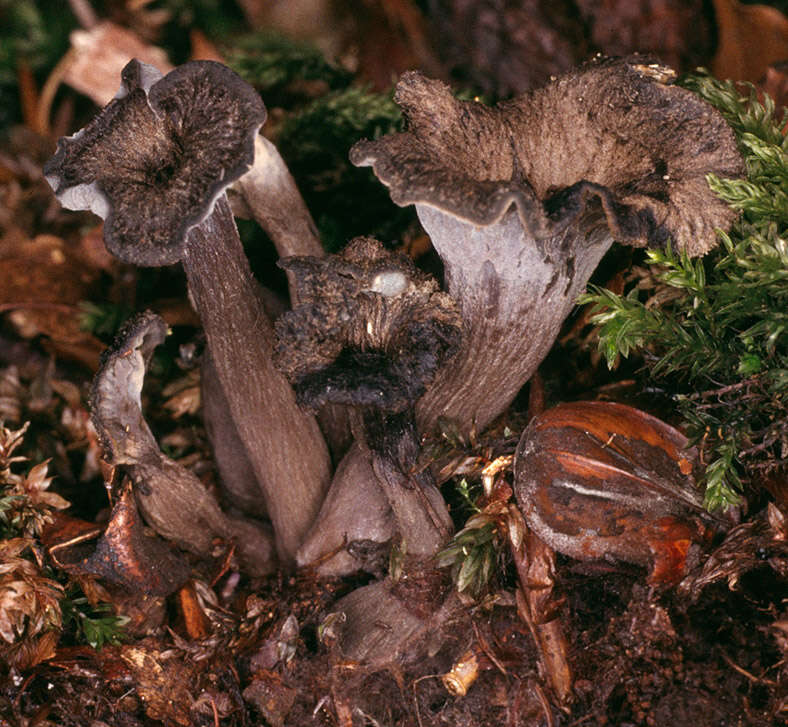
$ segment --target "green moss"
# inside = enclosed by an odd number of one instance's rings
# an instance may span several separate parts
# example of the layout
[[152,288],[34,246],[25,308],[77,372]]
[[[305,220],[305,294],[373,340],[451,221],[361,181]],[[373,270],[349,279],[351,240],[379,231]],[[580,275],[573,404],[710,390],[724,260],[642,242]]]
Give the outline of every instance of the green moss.
[[398,130],[401,113],[389,94],[376,93],[364,88],[352,87],[330,92],[316,99],[283,122],[277,140],[280,151],[296,179],[317,224],[325,247],[332,252],[339,249],[352,237],[363,234],[375,236],[385,242],[399,239],[407,227],[415,222],[415,213],[412,208],[401,209],[391,202],[387,189],[376,180],[370,169],[355,168],[348,160],[349,148],[361,138],[374,138]]

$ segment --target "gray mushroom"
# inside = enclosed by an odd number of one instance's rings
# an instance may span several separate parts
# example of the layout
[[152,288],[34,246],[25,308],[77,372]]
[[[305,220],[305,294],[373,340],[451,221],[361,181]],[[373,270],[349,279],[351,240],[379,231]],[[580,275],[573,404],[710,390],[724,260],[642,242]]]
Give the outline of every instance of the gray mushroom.
[[104,236],[108,249],[122,261],[143,265],[164,265],[180,262],[186,272],[190,295],[204,326],[214,370],[276,532],[278,553],[287,565],[317,512],[329,478],[329,453],[315,419],[297,408],[291,387],[271,364],[272,326],[264,311],[259,287],[250,272],[224,190],[253,164],[255,137],[266,116],[264,106],[256,92],[229,69],[215,62],[190,62],[162,77],[154,68],[132,60],[122,72],[122,86],[117,96],[86,128],[59,143],[57,151],[44,170],[61,203],[73,209],[90,209],[105,218]]
[[744,171],[733,133],[716,110],[685,89],[670,85],[674,72],[637,56],[629,59],[598,59],[542,88],[493,108],[471,101],[457,101],[446,85],[413,72],[402,75],[395,96],[407,119],[406,132],[355,144],[350,159],[359,166],[371,166],[398,205],[413,204],[445,266],[447,291],[458,301],[469,333],[453,366],[444,370],[418,405],[418,419],[424,429],[433,426],[438,416],[453,418],[462,429],[483,428],[506,408],[549,351],[561,325],[603,254],[614,241],[636,246],[672,244],[692,255],[701,255],[715,245],[715,229],[729,227],[736,214],[710,190],[705,176],[737,177]]
[[[361,237],[350,242],[339,256],[285,258],[280,264],[293,275],[300,305],[277,319],[275,363],[293,384],[300,405],[316,409],[328,404],[351,406],[358,414],[355,430],[357,442],[340,464],[323,508],[297,557],[301,564],[320,559],[322,572],[344,572],[355,560],[343,546],[358,547],[358,540],[382,542],[396,534],[405,541],[410,555],[431,556],[448,536],[452,521],[428,472],[414,473],[419,447],[413,407],[440,369],[457,352],[463,326],[451,297],[439,291],[436,281],[418,270],[407,257],[386,251],[376,240]],[[336,553],[340,561],[325,569],[326,555]],[[360,536],[347,543],[351,533]]]
[[180,547],[203,556],[210,552],[215,536],[236,544],[241,567],[253,576],[271,573],[276,564],[272,534],[258,524],[225,515],[215,499],[196,475],[163,454],[145,420],[141,407],[141,392],[147,364],[154,350],[166,338],[167,326],[163,319],[147,311],[131,319],[118,334],[114,343],[103,355],[101,365],[94,379],[91,395],[91,417],[108,463],[124,468],[132,478],[135,498],[145,519],[154,530]]

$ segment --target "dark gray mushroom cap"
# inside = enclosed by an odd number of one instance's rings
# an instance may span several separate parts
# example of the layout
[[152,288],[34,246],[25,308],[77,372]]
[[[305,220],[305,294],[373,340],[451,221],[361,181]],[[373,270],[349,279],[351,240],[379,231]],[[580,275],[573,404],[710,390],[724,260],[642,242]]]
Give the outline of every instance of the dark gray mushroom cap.
[[434,207],[480,227],[496,223],[513,204],[527,229],[537,238],[553,237],[593,205],[600,205],[614,240],[638,246],[663,245],[668,239],[691,254],[702,254],[715,245],[715,229],[729,226],[736,214],[710,190],[706,177],[710,173],[725,177],[739,177],[745,170],[732,132],[718,112],[689,91],[666,83],[674,74],[671,70],[637,57],[625,59],[598,59],[542,88],[493,108],[454,98],[448,86],[414,72],[403,74],[394,96],[407,118],[407,132],[355,144],[349,158],[358,166],[372,166],[379,179],[390,188],[391,198],[399,205],[415,204]]
[[299,256],[282,259],[280,265],[294,275],[300,303],[296,308],[280,317],[276,324],[275,364],[294,385],[300,404],[314,409],[327,402],[340,404],[370,406],[386,411],[401,411],[414,403],[442,365],[458,350],[462,328],[459,312],[451,297],[440,291],[435,280],[418,270],[407,257],[388,251],[373,238],[361,237],[351,241],[341,254],[323,257]]
[[245,173],[254,161],[254,139],[267,114],[262,101],[255,90],[226,66],[210,61],[195,61],[182,65],[163,77],[152,67],[132,59],[123,70],[120,93],[82,131],[60,141],[55,155],[44,167],[45,176],[63,205],[72,209],[89,209],[105,219],[104,237],[108,249],[123,262],[152,266],[179,262],[189,230],[205,219],[226,187]]

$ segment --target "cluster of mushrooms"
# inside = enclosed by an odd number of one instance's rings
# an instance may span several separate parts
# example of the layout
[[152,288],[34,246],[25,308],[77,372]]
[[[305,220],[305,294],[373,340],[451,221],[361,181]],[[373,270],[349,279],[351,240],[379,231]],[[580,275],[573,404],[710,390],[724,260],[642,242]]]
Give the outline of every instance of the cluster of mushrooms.
[[[130,321],[105,356],[93,388],[91,409],[107,461],[132,478],[134,499],[149,527],[184,549],[205,555],[217,538],[234,542],[239,567],[252,576],[308,565],[325,576],[379,570],[393,543],[406,555],[405,575],[395,581],[388,574],[346,596],[335,608],[345,614],[341,648],[351,659],[392,658],[446,608],[450,597],[431,563],[453,531],[448,509],[429,469],[416,470],[421,438],[446,417],[462,431],[482,430],[503,413],[542,361],[594,269],[613,241],[636,246],[671,244],[696,256],[715,245],[716,229],[729,227],[735,214],[709,190],[706,176],[739,177],[744,170],[732,132],[718,113],[693,94],[672,84],[671,70],[640,58],[595,60],[545,87],[492,108],[476,102],[457,100],[446,85],[413,71],[402,76],[394,96],[406,116],[405,132],[355,144],[350,161],[372,168],[398,205],[413,205],[444,266],[443,285],[372,238],[356,238],[338,255],[325,255],[308,212],[274,146],[259,134],[267,112],[255,90],[218,62],[190,62],[165,75],[134,59],[124,68],[120,92],[82,131],[62,140],[44,172],[62,205],[104,217],[104,243],[119,260],[142,266],[182,264],[207,343],[202,365],[203,412],[223,488],[224,509],[196,476],[162,454],[141,412],[141,390],[147,361],[167,332],[161,317],[147,311]],[[276,245],[289,284],[289,307],[261,287],[252,275],[235,226],[233,209],[250,212]]]

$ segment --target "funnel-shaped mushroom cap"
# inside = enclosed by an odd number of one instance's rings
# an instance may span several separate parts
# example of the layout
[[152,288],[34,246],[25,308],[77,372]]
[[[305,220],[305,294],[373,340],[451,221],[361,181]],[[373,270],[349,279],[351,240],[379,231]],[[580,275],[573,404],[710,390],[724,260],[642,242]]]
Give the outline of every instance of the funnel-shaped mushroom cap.
[[433,207],[480,227],[495,223],[515,204],[524,224],[535,238],[553,237],[583,214],[589,204],[600,204],[613,239],[637,246],[664,244],[667,240],[694,255],[706,252],[715,245],[715,228],[726,228],[736,214],[710,190],[705,175],[739,176],[744,168],[732,132],[718,112],[689,91],[664,83],[675,75],[670,69],[637,58],[596,60],[540,89],[494,108],[455,99],[446,85],[413,71],[402,76],[395,95],[408,121],[407,132],[355,144],[350,159],[357,165],[371,165],[398,205],[416,204]]
[[254,139],[267,114],[262,101],[255,90],[227,67],[212,61],[196,61],[182,65],[163,77],[156,69],[133,59],[123,70],[121,88],[115,99],[81,131],[60,141],[57,152],[44,168],[48,180],[63,205],[73,209],[90,209],[105,219],[104,237],[108,249],[121,260],[140,265],[163,265],[179,262],[189,230],[205,219],[226,187],[251,167],[254,157]]
[[494,108],[455,99],[446,85],[412,72],[403,76],[395,94],[408,122],[408,131],[355,145],[350,154],[354,164],[371,166],[399,205],[413,204],[444,265],[446,287],[461,308],[466,333],[460,355],[439,376],[419,402],[417,414],[422,429],[433,426],[440,415],[454,419],[461,429],[484,428],[507,407],[547,354],[561,326],[606,250],[614,240],[638,246],[672,243],[690,254],[702,254],[714,245],[716,228],[727,228],[737,215],[708,188],[707,175],[738,176],[744,171],[733,133],[718,112],[688,91],[667,84],[674,72],[639,58],[596,61],[540,89]]
[[298,256],[283,259],[281,265],[294,275],[300,305],[279,318],[276,325],[277,343],[274,357],[276,365],[294,385],[300,404],[315,408],[325,403],[370,406],[386,411],[402,411],[413,405],[440,367],[458,350],[462,329],[459,313],[450,296],[439,291],[436,281],[417,269],[407,257],[389,252],[373,238],[360,237],[351,241],[341,254],[322,257]]

